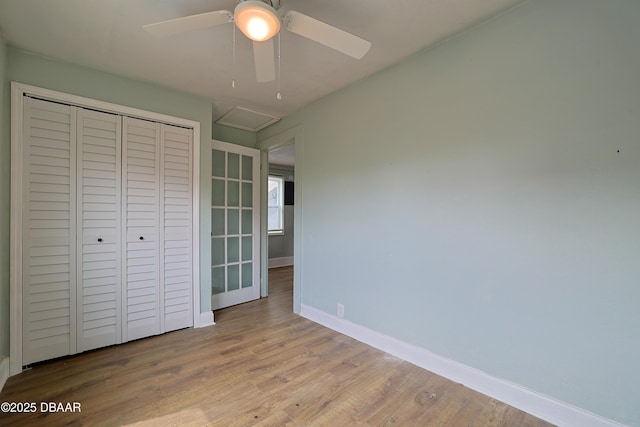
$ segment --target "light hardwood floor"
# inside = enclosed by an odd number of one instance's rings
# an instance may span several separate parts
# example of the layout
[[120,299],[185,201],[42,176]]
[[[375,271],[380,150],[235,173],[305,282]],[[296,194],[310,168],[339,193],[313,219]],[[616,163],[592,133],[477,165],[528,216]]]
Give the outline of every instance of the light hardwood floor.
[[[0,414],[0,425],[38,426],[79,425],[97,426],[136,425],[161,426],[167,425],[258,426],[483,426],[549,426],[545,422],[525,413],[300,317],[292,313],[292,267],[270,269],[270,297],[215,312],[216,326],[199,329],[188,329],[44,363],[9,379],[0,395],[0,402],[35,402],[38,410],[35,414]],[[41,413],[41,402],[80,402],[81,413]]]

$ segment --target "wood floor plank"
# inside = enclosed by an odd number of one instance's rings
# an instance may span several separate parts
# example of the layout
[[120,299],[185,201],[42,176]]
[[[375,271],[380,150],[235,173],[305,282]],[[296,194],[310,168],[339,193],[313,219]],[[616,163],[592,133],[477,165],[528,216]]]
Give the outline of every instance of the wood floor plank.
[[509,426],[545,427],[550,425],[530,415],[298,316],[292,313],[292,267],[270,269],[270,297],[215,312],[216,326],[198,329],[187,329],[43,363],[9,379],[0,395],[1,402],[80,402],[82,413],[0,413],[0,426],[53,426],[68,425],[105,426],[149,426],[168,425],[191,426],[421,426],[486,427]]
[[383,425],[392,419],[396,419],[399,412],[404,406],[410,396],[416,393],[418,386],[422,393],[426,393],[428,398],[434,394],[433,390],[436,382],[441,379],[437,375],[423,371],[429,375],[420,375],[416,377],[415,367],[405,362],[395,369],[393,374],[389,376],[385,383],[378,392],[374,394],[368,406],[362,409],[360,416],[366,419],[372,425]]

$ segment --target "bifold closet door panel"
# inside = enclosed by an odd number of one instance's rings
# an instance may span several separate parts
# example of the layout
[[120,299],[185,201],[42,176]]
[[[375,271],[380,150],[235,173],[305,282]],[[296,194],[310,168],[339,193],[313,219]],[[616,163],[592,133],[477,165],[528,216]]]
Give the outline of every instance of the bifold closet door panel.
[[77,130],[77,142],[78,246],[79,257],[77,276],[77,295],[78,307],[77,316],[78,352],[115,344],[122,342],[122,319],[120,302],[122,290],[121,259],[121,116],[89,110],[78,109]]
[[162,125],[162,146],[163,152],[161,166],[161,234],[162,286],[164,290],[163,296],[164,324],[163,332],[193,326],[193,314],[192,291],[193,284],[192,259],[192,151],[193,147],[192,130],[168,125]]
[[124,292],[122,303],[123,316],[125,323],[123,340],[127,341],[158,334],[162,332],[160,323],[161,301],[159,262],[159,214],[160,152],[160,124],[148,121],[123,117],[123,166],[124,234],[124,272],[123,276]]
[[23,338],[23,365],[75,353],[76,349],[75,324],[75,304],[76,244],[75,149],[76,133],[75,111],[73,107],[25,97],[23,113],[23,203],[22,280],[23,314],[22,328]]

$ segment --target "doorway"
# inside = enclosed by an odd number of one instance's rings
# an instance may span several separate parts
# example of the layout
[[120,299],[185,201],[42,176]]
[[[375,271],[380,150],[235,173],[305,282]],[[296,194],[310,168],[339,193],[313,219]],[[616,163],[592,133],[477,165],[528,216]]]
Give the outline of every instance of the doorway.
[[269,168],[267,194],[268,264],[269,269],[293,265],[294,255],[294,225],[295,185],[295,144],[291,142],[268,152],[268,160]]
[[269,240],[267,218],[268,177],[271,164],[275,166],[284,166],[290,173],[293,179],[290,187],[293,198],[292,205],[289,205],[293,214],[289,222],[291,229],[293,249],[293,267],[287,267],[293,270],[293,313],[299,313],[301,305],[301,277],[303,269],[301,251],[302,225],[303,221],[302,214],[302,188],[303,184],[301,175],[303,160],[302,152],[303,144],[303,126],[298,125],[264,139],[258,143],[258,148],[262,151],[261,172],[261,179],[263,191],[261,193],[261,204],[263,211],[261,218],[262,244],[261,249],[262,267],[261,276],[263,280],[262,287],[262,296],[268,296],[269,272]]

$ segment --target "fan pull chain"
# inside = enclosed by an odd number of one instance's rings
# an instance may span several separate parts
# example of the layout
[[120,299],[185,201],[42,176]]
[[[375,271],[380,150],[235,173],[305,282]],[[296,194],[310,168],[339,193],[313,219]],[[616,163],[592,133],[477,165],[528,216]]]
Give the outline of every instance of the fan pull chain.
[[232,25],[233,36],[232,51],[232,78],[231,87],[235,89],[235,75],[236,69],[235,65],[236,61],[236,24]]
[[278,33],[278,70],[277,68],[278,76],[278,91],[276,97],[278,100],[282,100],[281,89],[281,35],[282,34]]

